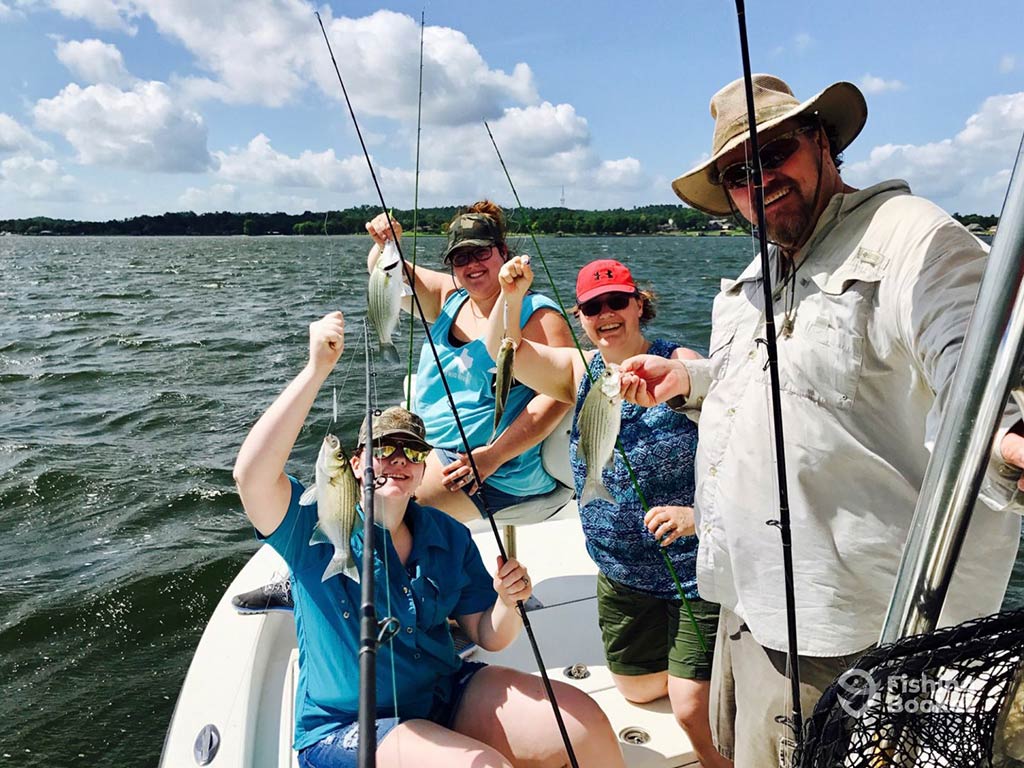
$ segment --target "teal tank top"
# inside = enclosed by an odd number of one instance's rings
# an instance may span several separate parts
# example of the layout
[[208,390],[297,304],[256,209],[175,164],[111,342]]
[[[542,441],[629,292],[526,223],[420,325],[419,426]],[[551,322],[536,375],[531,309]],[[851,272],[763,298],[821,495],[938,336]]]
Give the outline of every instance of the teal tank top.
[[[477,339],[465,344],[455,341],[450,334],[456,314],[468,299],[468,293],[462,288],[447,297],[430,332],[471,448],[485,445],[491,436],[495,409],[495,365],[482,341]],[[414,410],[424,420],[428,442],[437,447],[461,452],[465,450],[429,345],[425,343],[422,348],[417,371],[415,405]],[[505,493],[520,496],[541,495],[555,489],[556,481],[544,471],[540,457],[540,444],[501,465],[485,483]],[[514,381],[499,428],[503,429],[516,419],[537,392]],[[525,326],[532,314],[540,308],[550,308],[557,311],[557,306],[549,297],[530,292],[524,299],[520,326]]]

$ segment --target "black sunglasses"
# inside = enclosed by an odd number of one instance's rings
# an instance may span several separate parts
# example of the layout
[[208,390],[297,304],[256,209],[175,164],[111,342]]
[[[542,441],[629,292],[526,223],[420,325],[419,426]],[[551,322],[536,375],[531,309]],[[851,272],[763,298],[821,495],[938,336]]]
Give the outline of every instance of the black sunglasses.
[[[759,148],[759,153],[762,170],[773,170],[784,164],[800,147],[799,135],[817,130],[818,125],[807,125],[778,136]],[[721,171],[713,170],[711,182],[730,190],[738,189],[746,187],[753,172],[753,166],[745,161],[731,164]]]
[[450,264],[454,267],[463,267],[469,264],[471,261],[480,262],[486,261],[492,254],[493,245],[474,249],[464,248],[457,250],[450,258]]
[[605,304],[612,311],[620,311],[626,308],[631,300],[638,297],[638,293],[614,292],[610,292],[582,303],[578,305],[579,310],[584,316],[593,317],[600,314]]

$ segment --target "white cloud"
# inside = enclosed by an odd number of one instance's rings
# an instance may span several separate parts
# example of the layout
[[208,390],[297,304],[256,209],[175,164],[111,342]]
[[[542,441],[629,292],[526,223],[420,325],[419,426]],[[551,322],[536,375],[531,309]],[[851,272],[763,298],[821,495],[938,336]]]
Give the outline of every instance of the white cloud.
[[332,149],[317,153],[307,150],[297,157],[291,157],[274,149],[269,138],[262,133],[251,140],[245,148],[215,153],[219,165],[218,176],[226,181],[234,183],[265,185],[282,188],[307,188],[346,191],[365,188],[369,180],[364,159],[360,155],[339,160]]
[[135,80],[125,67],[121,51],[115,46],[93,38],[79,41],[58,41],[56,53],[59,60],[75,75],[83,82],[92,84],[107,83],[118,86],[130,86]]
[[[600,193],[625,184],[632,188],[648,182],[638,160],[630,158],[603,161],[592,148],[588,124],[569,104],[553,105],[546,102],[536,106],[506,109],[502,117],[490,122],[492,133],[515,185],[522,194],[524,204],[532,205],[531,198],[540,190],[546,199],[563,185],[575,189],[574,200],[579,206],[600,198]],[[482,195],[503,197],[509,187],[490,140],[482,124],[472,124],[447,129],[443,134],[424,135],[422,154],[434,168],[460,170],[452,180],[448,199],[465,199]],[[472,174],[460,169],[473,168]]]
[[873,148],[867,160],[843,166],[843,178],[856,186],[865,186],[886,178],[902,178],[908,180],[916,193],[931,198],[947,209],[968,213],[996,213],[1000,208],[1020,140],[1020,126],[1024,124],[1024,92],[988,97],[979,111],[968,118],[963,129],[953,137],[921,145],[887,144]]
[[0,20],[11,17],[14,13],[13,9],[8,6],[3,2],[0,2]]
[[814,42],[813,38],[808,33],[799,33],[794,38],[794,46],[798,52],[803,52],[810,48]]
[[211,164],[206,144],[207,130],[203,119],[196,113],[177,104],[169,88],[163,82],[137,82],[130,90],[122,90],[108,84],[98,84],[84,88],[70,83],[55,98],[39,100],[33,110],[39,127],[62,134],[78,153],[78,161],[84,164],[121,166],[142,171],[195,172],[206,170]]
[[900,91],[905,90],[905,86],[903,82],[896,79],[888,80],[872,75],[868,73],[863,76],[860,83],[861,89],[867,94],[876,94],[891,91]]
[[[329,34],[353,101],[371,114],[400,119],[414,119],[416,114],[419,73],[419,26],[412,17],[387,11],[378,11],[370,16],[358,19],[338,18],[329,25]],[[427,123],[457,125],[500,117],[505,106],[534,104],[538,98],[531,69],[524,63],[516,64],[511,74],[490,68],[474,45],[459,30],[435,26],[424,29],[423,120]],[[335,74],[327,58],[315,71],[317,81],[325,92],[336,97],[340,96]]]
[[22,151],[29,152],[40,152],[49,150],[48,145],[34,136],[30,131],[21,125],[9,115],[0,112],[0,153],[9,153]]
[[177,199],[180,210],[188,210],[200,213],[205,212],[235,210],[240,198],[237,186],[229,184],[215,184],[205,189],[190,187]]
[[67,17],[84,20],[99,28],[119,31],[134,35],[138,30],[129,20],[138,15],[134,3],[129,0],[50,0],[51,7]]
[[644,185],[647,180],[639,161],[634,158],[628,157],[618,160],[602,162],[600,166],[595,173],[595,178],[600,186],[605,188],[628,189],[634,189]]
[[[334,101],[343,98],[326,46],[309,4],[300,0],[249,0],[241,14],[235,2],[212,0],[199,4],[168,0],[138,0],[162,33],[180,41],[209,75],[183,77],[180,88],[192,98],[214,98],[231,103],[252,103],[278,107],[291,101],[312,83]],[[419,75],[420,30],[417,21],[407,15],[384,10],[362,18],[330,18],[329,9],[322,9],[325,27],[358,115],[407,120],[416,116]],[[524,63],[516,64],[511,73],[491,68],[462,32],[447,27],[427,26],[424,32],[423,122],[450,125],[500,116],[505,106],[534,104],[538,99],[531,69]]]
[[62,172],[58,163],[51,159],[38,160],[22,153],[0,161],[0,191],[14,199],[21,198],[43,201],[64,201],[77,199],[79,194],[74,178]]
[[1011,54],[1006,54],[1000,57],[998,68],[1000,72],[1005,74],[1014,71],[1016,68],[1016,57]]

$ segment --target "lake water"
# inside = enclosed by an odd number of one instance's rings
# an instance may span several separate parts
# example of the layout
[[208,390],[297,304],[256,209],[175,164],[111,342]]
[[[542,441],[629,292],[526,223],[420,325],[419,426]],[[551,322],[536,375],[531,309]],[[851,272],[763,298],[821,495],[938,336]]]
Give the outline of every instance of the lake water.
[[[176,696],[207,618],[226,586],[257,546],[233,488],[230,468],[247,429],[305,361],[309,322],[336,308],[346,312],[348,349],[331,382],[339,391],[341,434],[356,434],[365,397],[360,321],[365,315],[365,237],[297,238],[2,238],[0,242],[0,591],[0,766],[155,765]],[[650,335],[667,336],[706,353],[711,301],[721,278],[735,276],[752,255],[746,238],[543,238],[542,250],[562,298],[572,298],[576,268],[594,258],[620,258],[660,296]],[[331,417],[331,389],[324,389],[289,466],[308,479],[320,437]],[[375,385],[380,403],[399,402],[404,365],[377,365]],[[1024,568],[1019,561],[1008,605],[1024,604]],[[436,265],[442,241],[421,239],[421,259]],[[551,294],[541,273],[537,287]]]

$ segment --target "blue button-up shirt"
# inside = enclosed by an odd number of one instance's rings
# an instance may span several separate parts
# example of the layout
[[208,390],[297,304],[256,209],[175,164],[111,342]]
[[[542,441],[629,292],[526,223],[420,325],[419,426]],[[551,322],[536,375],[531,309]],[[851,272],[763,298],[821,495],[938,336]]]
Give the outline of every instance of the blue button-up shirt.
[[[392,641],[381,646],[377,658],[377,716],[394,716],[396,708],[400,718],[426,717],[436,699],[447,700],[451,692],[451,677],[463,663],[454,650],[447,617],[480,613],[494,604],[497,596],[467,527],[439,511],[410,501],[405,518],[413,537],[412,551],[403,566],[384,529],[378,527],[375,538],[375,603],[379,618],[393,616],[400,626]],[[295,749],[301,749],[317,742],[333,730],[358,719],[358,669],[360,585],[342,574],[321,582],[322,575],[334,552],[331,544],[309,544],[317,519],[317,504],[299,505],[304,486],[292,477],[292,497],[285,518],[267,540],[291,568],[300,669],[296,701]],[[361,563],[363,548],[362,526],[357,526],[350,541],[357,563]]]

